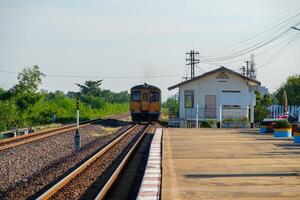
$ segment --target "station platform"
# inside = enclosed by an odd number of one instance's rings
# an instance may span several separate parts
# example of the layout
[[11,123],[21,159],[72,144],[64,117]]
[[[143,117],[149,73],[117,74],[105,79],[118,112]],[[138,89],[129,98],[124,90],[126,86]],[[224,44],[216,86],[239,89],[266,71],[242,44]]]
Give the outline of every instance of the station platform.
[[300,146],[293,143],[292,139],[277,140],[271,135],[262,135],[252,132],[251,129],[175,129],[170,128],[163,131],[162,186],[162,192],[161,196],[163,200],[174,199],[194,200],[203,199],[267,199],[300,199]]

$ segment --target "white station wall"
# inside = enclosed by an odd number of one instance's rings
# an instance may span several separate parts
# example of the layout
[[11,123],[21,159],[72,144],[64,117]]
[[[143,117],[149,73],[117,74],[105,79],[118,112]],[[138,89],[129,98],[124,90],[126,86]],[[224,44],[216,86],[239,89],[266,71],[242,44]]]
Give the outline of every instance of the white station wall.
[[[219,107],[221,105],[239,105],[242,107],[250,106],[251,105],[255,105],[255,95],[253,92],[249,92],[249,87],[247,81],[236,75],[230,73],[226,71],[230,79],[219,79],[215,77],[221,72],[217,72],[200,79],[185,84],[179,87],[180,103],[180,112],[179,114],[180,118],[185,118],[184,95],[184,90],[194,90],[194,108],[198,104],[200,108],[205,108],[205,95],[216,95],[216,107]],[[222,90],[235,90],[242,91],[239,93],[222,93]],[[221,81],[227,81],[225,82],[219,82]]]

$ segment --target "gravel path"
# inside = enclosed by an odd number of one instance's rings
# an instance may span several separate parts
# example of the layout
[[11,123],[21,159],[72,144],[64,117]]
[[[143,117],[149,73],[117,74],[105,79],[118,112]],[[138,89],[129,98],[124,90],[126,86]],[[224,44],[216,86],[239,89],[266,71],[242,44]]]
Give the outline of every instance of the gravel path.
[[[0,199],[25,199],[46,188],[49,183],[66,174],[74,166],[85,159],[118,135],[129,126],[128,123],[115,120],[109,120],[99,124],[95,124],[85,127],[80,130],[81,136],[82,150],[80,153],[76,153],[73,146],[74,144],[74,131],[70,131],[63,134],[57,135],[34,142],[23,145],[10,149],[5,150],[0,152]],[[51,176],[47,178],[48,175],[52,175]]]

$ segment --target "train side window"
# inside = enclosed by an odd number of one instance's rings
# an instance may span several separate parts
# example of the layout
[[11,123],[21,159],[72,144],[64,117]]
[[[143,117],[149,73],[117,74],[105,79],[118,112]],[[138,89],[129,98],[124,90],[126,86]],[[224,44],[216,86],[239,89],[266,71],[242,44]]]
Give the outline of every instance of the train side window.
[[157,92],[150,92],[150,102],[158,102],[159,100],[159,93]]
[[148,101],[148,93],[143,93],[143,101]]
[[136,92],[132,92],[131,97],[132,101],[140,101],[141,99],[141,93],[137,91]]

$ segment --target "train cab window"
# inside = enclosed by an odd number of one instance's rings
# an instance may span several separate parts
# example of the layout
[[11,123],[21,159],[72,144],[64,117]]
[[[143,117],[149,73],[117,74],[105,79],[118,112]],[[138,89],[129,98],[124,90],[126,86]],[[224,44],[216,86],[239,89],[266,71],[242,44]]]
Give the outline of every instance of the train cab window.
[[141,99],[141,93],[138,91],[134,92],[132,92],[131,97],[132,101],[140,101]]
[[148,101],[148,93],[143,93],[143,101]]
[[159,93],[157,92],[150,92],[150,102],[158,102],[159,100]]

